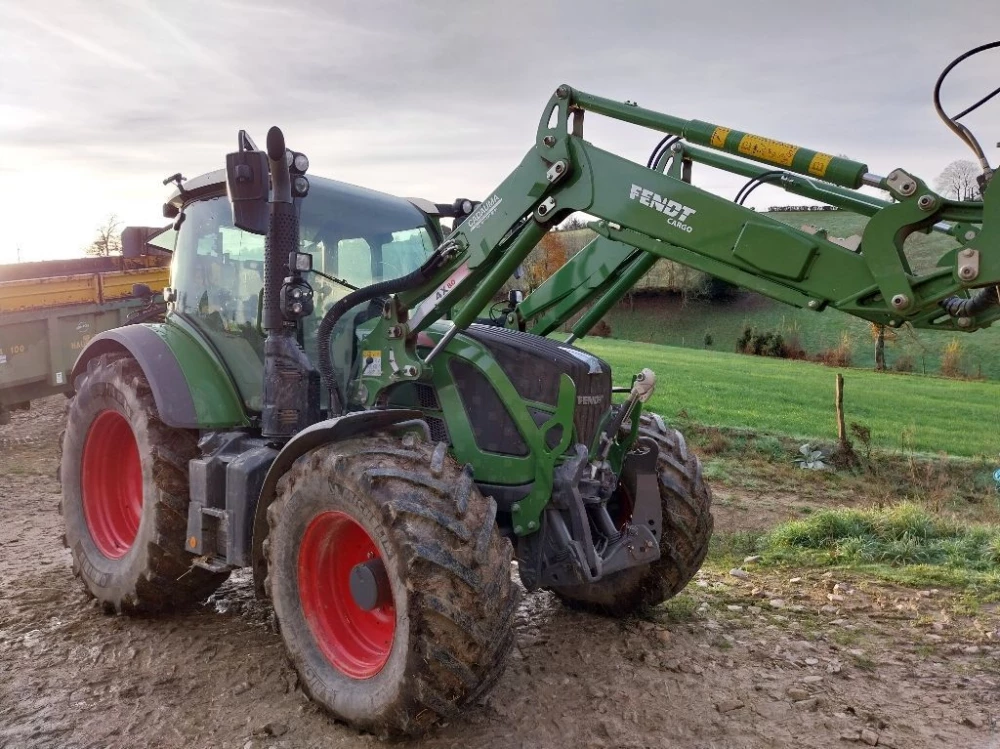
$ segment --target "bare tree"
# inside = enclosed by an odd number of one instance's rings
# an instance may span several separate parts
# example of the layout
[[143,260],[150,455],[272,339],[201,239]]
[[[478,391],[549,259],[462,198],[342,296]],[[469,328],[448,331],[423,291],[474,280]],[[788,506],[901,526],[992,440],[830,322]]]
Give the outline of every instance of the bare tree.
[[585,219],[578,215],[574,215],[560,224],[555,231],[559,232],[564,231],[572,231],[586,228],[587,222]]
[[875,367],[876,371],[884,371],[887,369],[885,356],[885,351],[886,343],[896,341],[898,337],[895,329],[889,328],[882,324],[870,322],[869,327],[872,340],[875,345]]
[[937,190],[947,197],[952,197],[959,200],[976,200],[980,198],[980,190],[976,179],[980,172],[976,164],[969,160],[956,160],[947,165],[937,179],[935,185]]
[[120,227],[121,223],[116,214],[110,214],[97,229],[97,238],[85,249],[85,253],[89,255],[102,256],[119,255],[122,251]]
[[875,338],[875,367],[876,371],[883,371],[886,369],[885,354],[885,326],[877,323],[872,323],[873,327],[873,335]]

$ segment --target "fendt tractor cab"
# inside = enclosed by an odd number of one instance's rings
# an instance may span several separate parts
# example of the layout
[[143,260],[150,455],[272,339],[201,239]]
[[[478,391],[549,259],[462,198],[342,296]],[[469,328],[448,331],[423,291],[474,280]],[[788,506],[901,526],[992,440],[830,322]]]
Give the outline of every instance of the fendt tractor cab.
[[[498,680],[511,649],[518,588],[511,579],[511,561],[526,590],[548,589],[566,604],[620,616],[666,600],[687,585],[704,559],[712,529],[711,498],[697,459],[661,417],[643,411],[656,379],[648,369],[614,381],[608,363],[548,333],[573,320],[571,342],[581,336],[662,257],[801,308],[841,310],[880,324],[969,332],[1000,319],[1000,199],[989,164],[969,130],[942,114],[981,159],[980,201],[951,201],[902,168],[880,177],[866,164],[696,120],[686,120],[559,86],[543,111],[534,143],[512,173],[481,202],[437,207],[308,176],[308,161],[272,127],[263,152],[242,132],[224,171],[178,183],[166,207],[175,229],[157,240],[174,252],[165,319],[100,333],[76,362],[61,465],[66,540],[86,588],[112,613],[160,611],[203,599],[239,567],[251,566],[257,594],[270,599],[292,661],[308,694],[337,717],[374,732],[416,734],[482,696]],[[596,238],[528,296],[512,293],[501,314],[481,322],[506,283],[546,232],[576,211],[595,216]],[[784,224],[740,205],[746,193],[769,181],[799,195],[870,217],[861,238],[850,242]],[[667,133],[644,167],[597,147],[582,136],[586,111]],[[691,184],[693,163],[724,169],[751,180],[734,203]],[[935,265],[912,263],[904,242],[911,233],[933,231],[952,240]],[[456,221],[445,237],[439,219],[443,212]],[[858,191],[864,185],[882,190],[891,201]]]

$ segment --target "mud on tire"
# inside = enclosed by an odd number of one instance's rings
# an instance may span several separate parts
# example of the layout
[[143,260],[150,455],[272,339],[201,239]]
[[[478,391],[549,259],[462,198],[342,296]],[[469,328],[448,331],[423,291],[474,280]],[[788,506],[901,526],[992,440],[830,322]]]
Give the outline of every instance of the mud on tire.
[[[502,674],[513,644],[513,620],[519,596],[510,574],[512,547],[496,528],[496,503],[479,492],[468,468],[462,469],[448,453],[446,444],[430,445],[412,436],[375,435],[321,447],[302,457],[280,481],[274,503],[268,508],[269,536],[265,543],[268,559],[266,585],[292,662],[308,695],[338,718],[380,735],[421,733],[442,718],[456,718],[464,707],[486,693]],[[314,611],[310,619],[304,612],[310,601],[310,571],[301,565],[311,557],[312,542],[303,541],[323,518],[347,516],[362,529],[372,555],[382,558],[391,592],[393,630],[381,659],[375,658],[352,678],[326,654],[340,644],[324,637]],[[328,554],[347,553],[348,546],[331,533]],[[363,613],[336,591],[327,598],[338,599],[362,621]]]
[[641,608],[657,605],[678,594],[698,571],[707,553],[714,523],[711,511],[711,491],[703,478],[699,459],[687,446],[682,434],[666,426],[661,417],[654,414],[643,414],[640,418],[639,434],[656,442],[659,448],[658,467],[658,483],[663,516],[659,560],[647,566],[631,568],[613,574],[595,584],[554,588],[553,592],[568,606],[620,617]]
[[[155,612],[188,604],[205,598],[229,576],[191,566],[195,558],[185,550],[188,495],[188,461],[198,455],[196,432],[168,427],[160,421],[148,382],[135,360],[123,354],[104,354],[89,361],[86,373],[76,379],[76,394],[67,408],[67,422],[61,443],[60,477],[62,485],[61,511],[65,527],[64,544],[71,550],[73,570],[107,613]],[[135,515],[124,519],[101,517],[94,507],[115,510],[101,495],[122,492],[120,482],[128,482],[136,500]]]

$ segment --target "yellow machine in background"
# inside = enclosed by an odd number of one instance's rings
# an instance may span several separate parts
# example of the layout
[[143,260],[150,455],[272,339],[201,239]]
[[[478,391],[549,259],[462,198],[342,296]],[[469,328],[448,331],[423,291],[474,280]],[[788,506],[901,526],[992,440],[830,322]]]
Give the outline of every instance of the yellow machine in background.
[[145,310],[155,311],[155,300],[169,282],[169,256],[143,244],[138,255],[130,257],[105,257],[0,265],[0,424],[9,421],[9,411],[28,408],[31,400],[70,390],[69,371],[83,347],[97,333],[128,324],[136,314]]

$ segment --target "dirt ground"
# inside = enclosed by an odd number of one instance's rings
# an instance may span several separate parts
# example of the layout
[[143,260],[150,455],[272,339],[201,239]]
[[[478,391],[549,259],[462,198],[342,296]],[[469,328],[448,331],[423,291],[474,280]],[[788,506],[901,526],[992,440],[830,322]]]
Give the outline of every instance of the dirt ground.
[[[970,619],[955,615],[949,592],[896,588],[864,579],[840,580],[816,570],[790,580],[788,573],[763,572],[748,562],[738,576],[724,570],[704,571],[679,602],[650,618],[616,621],[566,611],[547,593],[526,596],[518,617],[516,658],[494,692],[462,721],[445,725],[420,742],[390,744],[396,747],[683,747],[691,749],[769,747],[1000,747],[1000,614],[988,611]],[[93,606],[70,570],[69,553],[62,548],[55,461],[64,400],[54,397],[0,429],[0,747],[361,747],[383,743],[330,720],[299,692],[267,605],[254,599],[248,576],[238,573],[202,607],[155,618],[108,617]],[[728,507],[752,507],[758,498],[773,516],[795,498],[741,495],[720,488]],[[745,510],[720,512],[718,526],[742,522]]]

